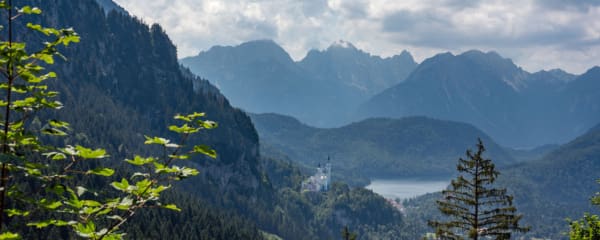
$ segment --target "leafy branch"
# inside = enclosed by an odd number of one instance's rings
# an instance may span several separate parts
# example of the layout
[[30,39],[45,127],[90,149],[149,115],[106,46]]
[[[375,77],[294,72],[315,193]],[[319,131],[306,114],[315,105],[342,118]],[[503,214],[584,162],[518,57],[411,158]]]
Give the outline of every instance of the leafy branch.
[[[46,70],[45,66],[54,64],[55,57],[66,59],[57,49],[61,46],[68,46],[81,40],[72,28],[57,29],[29,23],[24,26],[31,30],[51,39],[39,49],[29,54],[26,43],[13,41],[13,24],[20,16],[43,13],[40,9],[28,6],[15,8],[10,0],[0,0],[0,8],[8,12],[8,41],[0,42],[0,74],[5,81],[0,82],[0,90],[6,94],[0,105],[5,110],[0,123],[1,128],[0,139],[2,144],[0,182],[0,239],[18,239],[22,237],[16,228],[10,225],[11,219],[19,218],[25,221],[27,226],[41,229],[51,227],[69,227],[77,236],[88,239],[121,239],[125,234],[118,229],[141,209],[155,207],[179,211],[176,205],[161,203],[160,194],[171,187],[171,183],[199,174],[197,169],[175,163],[190,159],[194,154],[217,158],[216,151],[205,145],[187,146],[189,137],[194,134],[217,127],[217,123],[203,119],[204,113],[174,116],[183,124],[168,126],[170,130],[180,135],[180,140],[176,143],[161,137],[146,137],[145,144],[161,147],[164,155],[157,157],[142,157],[138,155],[124,161],[142,170],[122,177],[120,181],[111,180],[117,170],[107,167],[87,167],[100,165],[109,156],[105,149],[94,149],[79,145],[59,147],[42,143],[41,136],[54,137],[66,137],[71,130],[69,123],[55,119],[49,119],[41,130],[35,132],[28,127],[32,117],[42,110],[57,110],[64,106],[55,99],[59,93],[50,89],[44,82],[57,77],[56,73]],[[82,186],[83,180],[93,176],[103,179],[112,186],[101,194]]]

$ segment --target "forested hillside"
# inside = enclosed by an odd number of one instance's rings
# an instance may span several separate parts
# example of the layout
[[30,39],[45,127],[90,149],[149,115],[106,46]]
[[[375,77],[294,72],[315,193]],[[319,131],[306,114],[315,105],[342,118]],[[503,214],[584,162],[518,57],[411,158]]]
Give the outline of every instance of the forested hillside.
[[[597,182],[600,167],[600,126],[596,126],[585,134],[549,153],[540,159],[500,170],[501,174],[496,185],[506,187],[513,196],[516,206],[523,215],[523,222],[532,227],[530,232],[525,236],[548,239],[569,239],[564,233],[569,232],[567,218],[578,219],[586,212],[598,213],[600,209],[590,203],[590,198],[599,190]],[[416,226],[421,226],[420,232],[433,231],[425,225],[427,220],[439,218],[440,213],[436,210],[435,201],[441,198],[441,194],[430,194],[409,201],[406,205],[408,210],[407,219],[417,222]]]
[[[32,0],[25,3],[40,7],[45,12],[40,16],[23,17],[15,34],[20,40],[35,44],[40,37],[29,33],[22,25],[28,21],[50,26],[73,27],[81,37],[81,42],[60,50],[69,60],[58,62],[51,67],[59,77],[50,86],[59,90],[64,107],[57,114],[41,113],[40,118],[52,117],[71,122],[72,133],[59,144],[77,144],[106,148],[111,157],[103,164],[119,169],[116,178],[126,175],[123,160],[136,154],[145,155],[159,154],[156,150],[144,146],[145,135],[175,138],[166,128],[174,121],[173,116],[178,113],[205,112],[208,119],[216,121],[219,125],[216,129],[202,133],[191,139],[189,144],[205,144],[214,148],[219,156],[215,160],[199,157],[190,160],[189,164],[200,168],[199,176],[186,180],[166,195],[166,199],[175,203],[183,210],[180,214],[153,209],[137,214],[125,228],[133,239],[153,238],[164,239],[174,237],[181,239],[260,239],[262,230],[289,239],[335,238],[344,224],[354,226],[360,233],[378,235],[378,225],[385,225],[397,232],[402,226],[402,219],[383,199],[369,191],[351,190],[343,184],[337,184],[341,190],[324,194],[315,194],[316,200],[299,191],[299,182],[272,184],[271,175],[284,169],[264,167],[285,165],[270,164],[273,160],[260,158],[258,137],[250,119],[245,113],[230,106],[228,100],[208,81],[195,76],[178,64],[175,46],[159,25],[148,26],[140,20],[118,11],[105,12],[95,0],[67,1],[52,1]],[[378,212],[381,216],[390,215],[385,221],[361,217],[368,212]],[[82,178],[96,188],[108,187],[108,183]],[[48,237],[66,236],[64,231],[50,230]],[[337,199],[349,194],[359,194],[361,198],[345,198]],[[42,232],[34,231],[28,237],[39,237]],[[33,120],[34,127],[38,127],[39,121]],[[301,174],[295,178],[305,178]]]
[[421,117],[412,117],[400,119],[391,119],[381,118],[369,119],[338,128],[326,129],[315,128],[305,125],[290,117],[274,114],[258,114],[251,116],[261,139],[261,148],[269,154],[282,154],[306,166],[314,167],[321,163],[325,163],[330,156],[334,171],[334,176],[359,185],[364,184],[364,177],[371,178],[398,178],[421,177],[447,178],[454,173],[455,160],[479,137],[489,146],[491,156],[495,157],[497,163],[501,166],[505,166],[515,162],[514,158],[484,133],[472,126],[467,124],[449,121],[444,121]]

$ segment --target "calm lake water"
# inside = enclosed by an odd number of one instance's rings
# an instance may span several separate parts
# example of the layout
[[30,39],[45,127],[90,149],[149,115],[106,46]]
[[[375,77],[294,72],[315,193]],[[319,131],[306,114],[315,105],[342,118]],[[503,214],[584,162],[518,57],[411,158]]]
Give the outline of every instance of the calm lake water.
[[386,198],[396,199],[397,198],[402,199],[406,199],[411,198],[428,193],[440,191],[445,189],[449,185],[450,181],[448,180],[433,180],[411,179],[373,179],[370,184],[364,188],[370,189]]

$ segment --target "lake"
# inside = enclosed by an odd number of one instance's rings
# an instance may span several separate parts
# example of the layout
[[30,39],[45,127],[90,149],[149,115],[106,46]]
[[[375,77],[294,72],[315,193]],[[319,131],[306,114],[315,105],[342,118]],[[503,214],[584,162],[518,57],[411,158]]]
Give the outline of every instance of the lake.
[[364,187],[387,198],[394,199],[398,198],[404,200],[428,193],[440,191],[445,189],[449,185],[450,181],[448,180],[433,180],[411,179],[373,179],[369,185]]

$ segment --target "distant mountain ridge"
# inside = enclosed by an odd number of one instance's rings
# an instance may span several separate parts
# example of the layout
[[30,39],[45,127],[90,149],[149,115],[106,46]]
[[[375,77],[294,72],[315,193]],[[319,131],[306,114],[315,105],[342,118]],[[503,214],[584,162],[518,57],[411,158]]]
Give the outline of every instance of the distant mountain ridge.
[[458,55],[449,53],[439,54],[422,62],[405,81],[394,86],[373,97],[361,106],[358,112],[361,117],[400,117],[422,115],[442,119],[471,123],[489,134],[502,145],[514,147],[532,147],[550,143],[563,143],[581,134],[600,120],[600,83],[600,72],[593,69],[578,77],[560,70],[542,71],[530,74],[514,64],[510,59],[506,59],[494,52],[483,53],[474,49]]
[[[424,117],[410,117],[399,119],[375,118],[353,123],[342,127],[326,129],[310,127],[290,117],[276,114],[250,114],[251,118],[259,134],[261,149],[269,147],[279,150],[293,160],[307,166],[316,166],[320,163],[324,163],[329,155],[332,159],[332,165],[339,177],[349,178],[360,175],[361,177],[378,178],[436,177],[441,178],[451,176],[455,171],[455,165],[458,158],[464,155],[465,149],[472,147],[480,137],[488,147],[490,153],[501,167],[512,164],[516,162],[507,152],[484,133],[471,125],[457,122],[436,120]],[[263,151],[266,155],[269,151]]]
[[181,63],[195,73],[205,77],[217,86],[223,94],[229,98],[233,105],[250,112],[275,112],[293,116],[314,126],[338,126],[348,123],[358,105],[376,93],[403,80],[417,65],[408,51],[390,58],[382,58],[363,52],[349,43],[341,41],[333,44],[324,51],[311,50],[302,61],[295,62],[284,49],[271,40],[257,40],[244,43],[237,46],[216,46],[193,57],[181,59]]
[[341,40],[334,43],[325,50],[313,50],[309,51],[305,58],[300,61],[299,65],[310,72],[322,78],[332,80],[353,87],[362,92],[367,96],[371,96],[405,79],[418,64],[414,60],[411,54],[407,51],[403,51],[398,55],[386,58],[377,57],[358,49],[350,43]]

